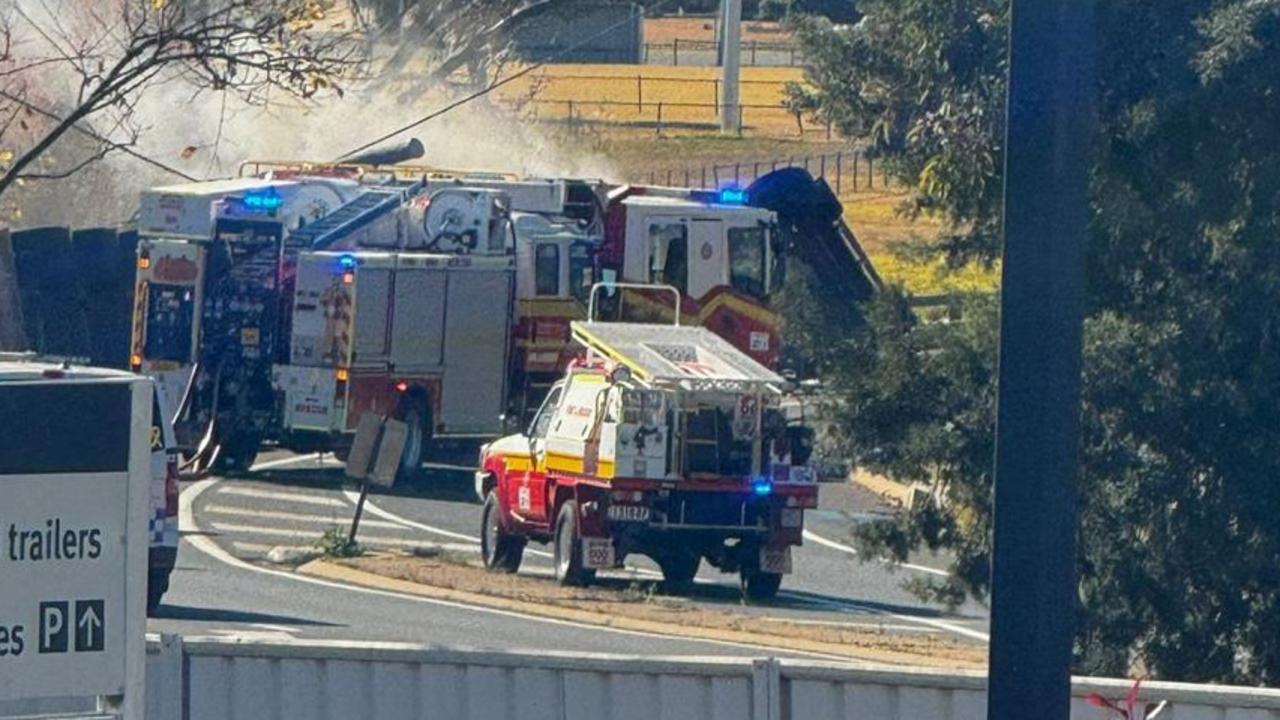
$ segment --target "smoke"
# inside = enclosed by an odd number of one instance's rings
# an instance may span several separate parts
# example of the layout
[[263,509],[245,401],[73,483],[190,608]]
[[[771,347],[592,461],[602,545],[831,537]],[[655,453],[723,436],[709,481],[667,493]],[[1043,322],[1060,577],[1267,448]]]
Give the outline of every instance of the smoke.
[[[137,131],[136,151],[193,177],[211,179],[238,176],[242,162],[258,160],[329,162],[377,137],[408,124],[453,101],[464,91],[442,84],[421,91],[409,81],[369,79],[344,85],[342,95],[333,92],[306,103],[280,90],[263,105],[250,105],[231,92],[198,92],[175,71],[163,75],[142,91],[130,113],[109,111],[90,118],[89,125],[114,139],[125,139]],[[546,127],[520,118],[491,95],[478,98],[387,142],[399,145],[416,136],[426,147],[426,156],[413,162],[440,169],[503,172],[531,175],[614,178],[618,175],[608,159],[556,138]],[[116,150],[66,179],[31,181],[0,196],[0,219],[17,228],[46,224],[83,226],[126,223],[136,209],[141,190],[187,181]],[[80,77],[74,69],[55,62],[25,72],[23,78],[31,100],[60,114],[71,111]],[[38,24],[53,26],[55,12],[62,30],[71,35],[101,22],[88,15],[89,0],[18,0],[16,5]],[[98,150],[97,142],[70,132],[49,150],[38,169],[51,172],[65,169]],[[17,38],[15,60],[48,57],[54,48],[22,18],[9,17]],[[29,147],[47,126],[39,117],[30,117],[26,134],[0,136],[0,147]]]

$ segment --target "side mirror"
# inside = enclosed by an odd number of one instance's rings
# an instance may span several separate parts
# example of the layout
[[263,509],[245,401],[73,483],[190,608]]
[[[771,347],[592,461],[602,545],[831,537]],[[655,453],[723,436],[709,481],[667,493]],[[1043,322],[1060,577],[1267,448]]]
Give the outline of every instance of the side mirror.
[[500,417],[501,430],[504,435],[516,434],[521,431],[519,419],[516,415],[504,413]]

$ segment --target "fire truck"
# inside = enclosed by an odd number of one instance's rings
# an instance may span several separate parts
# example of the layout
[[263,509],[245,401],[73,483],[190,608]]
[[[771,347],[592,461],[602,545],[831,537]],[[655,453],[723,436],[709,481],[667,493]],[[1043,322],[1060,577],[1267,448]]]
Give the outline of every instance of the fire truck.
[[802,542],[804,511],[817,506],[817,484],[808,464],[813,434],[807,427],[788,424],[780,404],[784,380],[711,331],[690,326],[574,321],[573,338],[586,351],[553,387],[525,432],[502,438],[483,447],[474,483],[482,502],[482,559],[490,570],[510,573],[518,570],[527,541],[552,543],[556,578],[563,584],[589,584],[598,570],[620,567],[629,554],[643,554],[656,561],[668,583],[690,583],[703,560],[722,571],[739,573],[748,598],[772,598],[791,567],[790,548]]
[[[251,163],[240,180],[157,189],[143,197],[130,366],[159,377],[181,401],[175,426],[202,466],[247,467],[264,439],[298,451],[345,449],[363,412],[384,413],[413,421],[403,467],[412,469],[430,448],[499,435],[504,425],[529,416],[571,360],[570,323],[584,317],[587,292],[597,281],[667,283],[680,289],[682,321],[708,326],[767,367],[778,358],[780,322],[769,304],[783,281],[786,254],[834,244],[836,282],[869,287],[878,280],[835,213],[794,199],[826,186],[808,176],[772,190],[764,177],[749,189],[699,190],[609,185],[599,181],[451,172],[399,164],[406,154],[383,153],[362,164],[315,166],[302,163]],[[601,298],[602,309],[620,320],[668,320],[677,307],[659,292],[620,289]]]

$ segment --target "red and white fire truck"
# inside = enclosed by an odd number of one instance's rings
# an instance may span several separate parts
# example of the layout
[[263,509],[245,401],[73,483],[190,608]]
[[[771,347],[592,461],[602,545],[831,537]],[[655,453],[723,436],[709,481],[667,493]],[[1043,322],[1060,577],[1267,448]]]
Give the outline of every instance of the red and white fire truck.
[[790,548],[802,542],[804,510],[817,506],[817,485],[808,465],[813,433],[803,426],[788,425],[780,406],[784,380],[704,327],[574,321],[573,337],[586,351],[554,386],[525,432],[502,438],[482,448],[475,489],[482,500],[482,548],[485,565],[493,571],[516,572],[528,540],[553,543],[556,579],[565,584],[587,584],[598,570],[619,567],[630,553],[654,558],[669,583],[691,582],[702,560],[723,571],[740,573],[749,598],[772,598],[791,567]]
[[[780,323],[770,303],[781,284],[786,254],[835,247],[834,282],[875,281],[874,273],[829,205],[794,200],[824,186],[806,176],[774,188],[763,178],[747,190],[707,191],[608,185],[598,181],[444,172],[424,167],[258,163],[245,180],[159,189],[143,196],[131,357],[134,370],[160,376],[181,401],[176,424],[182,445],[197,447],[203,463],[246,468],[265,438],[297,450],[343,450],[364,412],[375,411],[414,421],[403,467],[416,467],[428,447],[456,438],[491,438],[501,433],[504,419],[528,417],[572,358],[569,323],[585,317],[586,295],[597,280],[671,284],[680,290],[683,321],[706,325],[762,364],[772,365],[778,355]],[[612,292],[601,304],[617,318],[668,320],[676,306],[660,293],[640,290]]]

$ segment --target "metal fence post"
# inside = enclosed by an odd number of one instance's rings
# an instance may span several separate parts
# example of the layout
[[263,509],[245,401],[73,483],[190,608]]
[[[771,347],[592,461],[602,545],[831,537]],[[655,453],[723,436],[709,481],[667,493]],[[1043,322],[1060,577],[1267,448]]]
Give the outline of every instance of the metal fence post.
[[740,102],[737,109],[738,111],[737,134],[739,137],[743,137],[744,127],[744,119],[743,121],[744,107]]
[[706,189],[707,185],[707,168],[704,164],[701,169],[701,187]]
[[765,658],[752,660],[752,717],[756,720],[781,720],[783,714],[781,684],[781,664],[776,658]]
[[673,66],[679,66],[679,38],[675,38],[673,41]]
[[760,175],[759,168],[759,162],[753,162],[753,180],[758,179]]
[[843,153],[836,153],[836,179],[835,188],[837,197],[839,197],[841,193],[842,171],[842,159]]
[[874,160],[872,156],[868,154],[867,159],[868,172],[867,185],[868,190],[874,187],[873,183],[874,175]]
[[852,179],[853,185],[852,190],[857,193],[858,187],[859,163],[860,157],[860,152],[856,150],[853,154],[853,168]]
[[643,113],[643,76],[638,73],[636,77],[637,99],[637,111]]
[[712,79],[713,87],[713,105],[715,113],[718,117],[720,111],[719,104],[719,79]]
[[820,156],[820,163],[819,176],[825,179],[826,175],[826,155],[824,154]]
[[832,137],[832,123],[830,119],[827,119],[826,126],[826,138],[829,142]]
[[657,104],[656,134],[660,136],[662,132],[662,116],[663,104],[660,100]]

